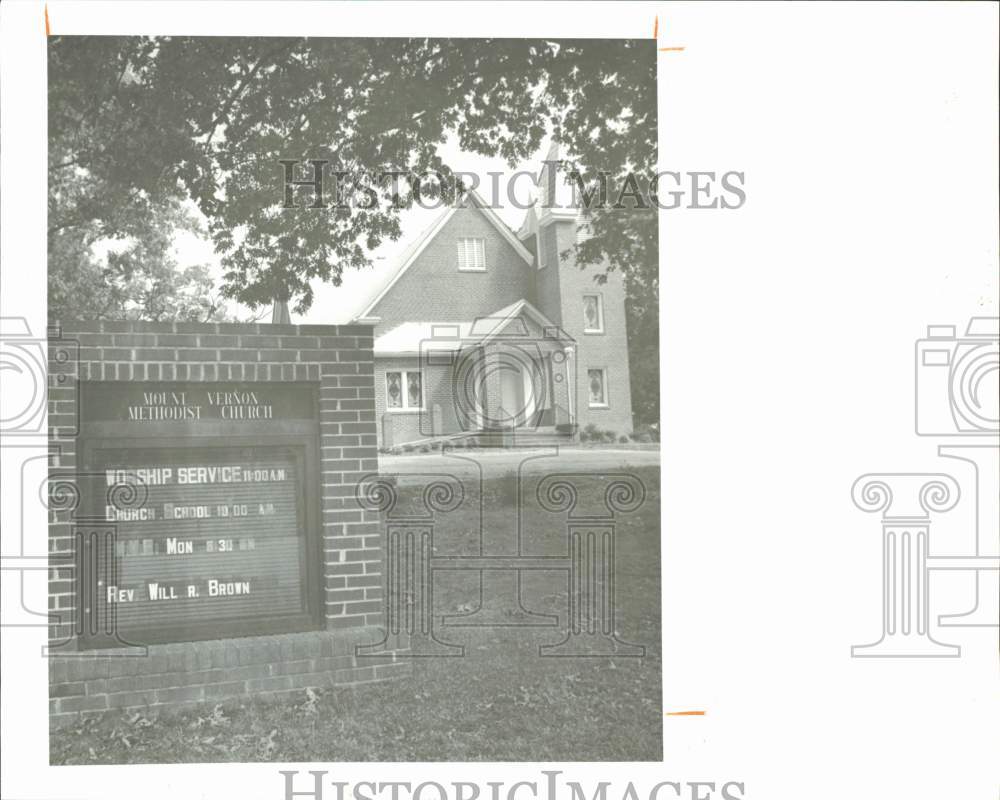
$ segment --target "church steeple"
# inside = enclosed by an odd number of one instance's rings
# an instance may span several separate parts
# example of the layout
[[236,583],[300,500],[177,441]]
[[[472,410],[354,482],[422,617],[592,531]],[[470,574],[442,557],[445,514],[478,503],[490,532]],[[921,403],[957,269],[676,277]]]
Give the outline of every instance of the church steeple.
[[290,314],[287,300],[275,298],[272,309],[272,313],[271,324],[278,324],[287,325],[291,324]]

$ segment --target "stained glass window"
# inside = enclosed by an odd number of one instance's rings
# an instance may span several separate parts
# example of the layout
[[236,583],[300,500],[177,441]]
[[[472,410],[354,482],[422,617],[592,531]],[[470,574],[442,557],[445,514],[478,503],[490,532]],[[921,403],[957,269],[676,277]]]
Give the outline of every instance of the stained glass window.
[[592,406],[603,406],[607,405],[605,382],[605,371],[602,369],[588,369],[589,396],[589,404]]
[[600,295],[592,294],[594,295],[584,295],[584,329],[588,332],[599,332],[603,331],[603,309]]
[[412,408],[420,408],[422,404],[420,372],[407,372],[408,401],[408,406]]
[[401,372],[387,372],[386,376],[387,384],[387,408],[398,408],[402,407]]
[[421,374],[418,370],[413,371],[391,371],[386,373],[386,408],[391,409],[422,409],[422,397]]

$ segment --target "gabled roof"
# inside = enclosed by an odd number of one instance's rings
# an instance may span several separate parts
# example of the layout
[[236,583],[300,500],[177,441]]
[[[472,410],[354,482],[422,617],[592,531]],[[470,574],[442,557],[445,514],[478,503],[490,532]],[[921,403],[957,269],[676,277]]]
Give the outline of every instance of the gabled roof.
[[[465,208],[460,203],[446,210],[403,251],[399,260],[399,265],[388,281],[355,319],[369,317],[375,307],[416,260],[426,247],[444,227],[459,208]],[[516,236],[475,190],[471,190],[467,196],[471,202],[486,218],[506,240],[520,257],[530,266],[534,263],[533,255],[524,247]]]
[[498,335],[508,323],[523,312],[534,320],[543,330],[557,328],[550,320],[529,302],[523,298],[499,310],[488,316],[479,318],[473,323],[472,334],[482,336],[486,339]]
[[444,334],[447,338],[442,338],[440,349],[454,349],[454,339],[466,340],[470,337],[472,322],[449,323],[445,322],[415,321],[403,323],[376,338],[374,342],[374,352],[376,356],[397,355],[418,355],[423,346],[424,350],[434,347],[434,342]]
[[374,344],[375,356],[397,355],[402,356],[418,355],[422,350],[432,349],[452,350],[459,346],[472,342],[483,343],[501,334],[510,322],[523,314],[531,318],[547,333],[554,337],[572,341],[570,337],[524,298],[489,315],[480,317],[472,321],[454,322],[433,322],[425,321],[405,322],[376,338]]

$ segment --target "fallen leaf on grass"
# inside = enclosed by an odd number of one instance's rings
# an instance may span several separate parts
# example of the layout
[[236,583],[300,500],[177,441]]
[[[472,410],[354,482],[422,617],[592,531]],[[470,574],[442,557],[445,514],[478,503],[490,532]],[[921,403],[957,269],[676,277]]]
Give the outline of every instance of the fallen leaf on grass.
[[277,728],[270,731],[267,737],[262,737],[259,743],[259,747],[264,758],[268,758],[273,754],[277,747],[277,743],[273,740],[277,734]]

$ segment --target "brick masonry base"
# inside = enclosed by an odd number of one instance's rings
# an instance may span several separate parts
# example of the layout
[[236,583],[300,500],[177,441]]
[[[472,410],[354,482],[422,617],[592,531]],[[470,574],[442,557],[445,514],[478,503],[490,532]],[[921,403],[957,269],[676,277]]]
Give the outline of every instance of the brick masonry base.
[[50,704],[50,725],[56,729],[86,717],[117,709],[155,714],[170,713],[247,698],[277,699],[297,691],[355,685],[402,676],[410,672],[410,662],[390,655],[356,657],[355,647],[377,643],[383,639],[382,629],[370,627],[147,646],[145,654],[128,655],[124,649],[86,651],[49,656]]

